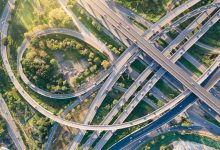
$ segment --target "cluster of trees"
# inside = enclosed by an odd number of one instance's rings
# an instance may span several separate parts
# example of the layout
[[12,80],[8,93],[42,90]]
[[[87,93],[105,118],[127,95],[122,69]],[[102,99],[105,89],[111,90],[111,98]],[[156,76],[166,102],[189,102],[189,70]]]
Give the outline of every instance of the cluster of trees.
[[110,44],[108,44],[107,47],[114,53],[118,56],[120,56],[120,55],[124,50],[124,48],[122,46],[118,48],[117,48]]
[[47,118],[42,116],[43,115],[37,114],[32,118],[31,123],[33,126],[31,132],[32,137],[35,142],[38,146],[39,147],[37,148],[42,147],[42,146],[47,140],[50,129],[52,126],[52,125],[51,121]]
[[97,73],[98,70],[102,68],[101,67],[105,69],[106,71],[109,68],[110,64],[109,62],[102,57],[97,53],[93,52],[95,51],[90,51],[88,48],[82,47],[85,49],[80,50],[80,54],[84,56],[84,57],[88,59],[87,60],[89,63],[89,68],[88,68],[82,73],[78,76],[76,76],[72,78],[72,82],[74,86],[78,86],[80,84],[85,81],[85,79],[94,74]]
[[38,39],[34,39],[36,40],[33,40],[32,44],[22,61],[22,65],[25,73],[29,79],[31,81],[39,87],[47,90],[54,93],[62,93],[69,92],[70,88],[67,82],[59,72],[58,74],[56,60],[49,55],[44,49],[45,49],[45,44]]
[[95,74],[98,70],[102,68],[106,70],[109,68],[110,64],[103,55],[93,48],[89,46],[85,43],[79,40],[74,39],[67,36],[61,35],[63,36],[53,36],[53,38],[46,37],[36,38],[32,40],[31,45],[22,62],[23,68],[25,73],[31,81],[41,88],[46,89],[52,92],[59,93],[68,92],[70,89],[66,81],[62,77],[62,75],[57,72],[57,65],[56,60],[52,58],[49,54],[56,52],[62,52],[63,54],[67,53],[68,55],[72,53],[76,57],[85,59],[89,62],[89,67],[83,71],[80,75],[76,76],[71,79],[74,86],[77,87],[89,77]]
[[68,0],[68,6],[75,14],[88,29],[95,35],[104,43],[105,43],[110,50],[118,56],[124,51],[124,47],[118,44],[114,39],[104,32],[101,25],[93,18],[87,13],[86,12],[83,8],[77,6],[75,0]]
[[[3,80],[0,80],[0,93],[4,93],[4,95],[3,95],[9,109],[10,110],[13,117],[14,118],[20,123],[19,125],[23,124],[22,128],[24,128],[24,130],[26,133],[30,131],[30,133],[32,129],[35,130],[33,129],[35,128],[30,128],[28,121],[30,121],[30,118],[32,118],[34,112],[28,104],[27,106],[27,104],[20,95],[19,95],[14,87],[11,87],[9,80],[6,74],[4,74],[4,71],[1,66],[1,62],[0,64],[0,78]],[[38,130],[38,136],[43,138],[44,139],[42,143],[39,142],[38,139],[34,140],[34,144],[30,146],[35,147],[35,145],[37,145],[36,149],[42,149],[43,145],[45,142],[47,137],[45,134],[49,133],[47,132],[45,133],[44,131],[49,131],[50,127],[51,126],[47,126],[44,124],[48,124],[48,120],[46,118],[42,119],[40,118],[44,118],[41,116],[39,117],[42,117],[35,120],[41,120],[37,123],[37,127],[42,130]],[[10,137],[6,133],[6,124],[4,120],[3,121],[0,115],[0,144],[2,139],[4,142],[5,140],[9,141]],[[35,138],[34,134],[31,134],[27,136],[30,137],[33,139]],[[10,147],[12,146],[14,145],[10,145]],[[33,144],[32,142],[29,143],[31,143]]]
[[12,113],[12,115],[18,119],[21,123],[25,123],[26,121],[27,120],[32,116],[31,111],[32,113],[31,109],[24,101],[16,92],[16,89],[12,89],[11,91],[6,92],[4,96],[5,96],[5,99],[9,108],[9,110],[13,110]]
[[182,118],[181,125],[182,126],[188,127],[192,125],[192,120],[189,118]]
[[[84,73],[86,77],[89,73],[90,75],[89,71],[93,73],[94,73],[102,66],[106,71],[110,65],[110,63],[105,59],[106,58],[100,55],[103,55],[97,52],[99,51],[97,51],[92,48],[88,46],[84,43],[79,43],[78,41],[68,38],[66,38],[62,40],[52,39],[47,39],[45,43],[44,44],[42,40],[40,43],[40,45],[36,45],[36,40],[33,44],[36,46],[43,48],[45,48],[45,44],[47,49],[54,51],[70,51],[74,50],[80,54],[84,58],[86,58],[89,63],[90,67],[87,71],[84,72]],[[38,41],[37,43],[39,43]]]
[[1,115],[0,116],[0,135],[2,135],[6,132],[7,126],[7,125],[5,121]]
[[48,15],[49,21],[49,26],[54,27],[63,27],[74,28],[74,27],[73,23],[71,19],[65,12],[62,8],[54,8],[56,9],[52,9],[49,13]]
[[14,149],[13,146],[12,140],[11,139],[8,133],[7,128],[7,124],[4,118],[0,115],[0,145],[2,145],[6,144],[9,149]]

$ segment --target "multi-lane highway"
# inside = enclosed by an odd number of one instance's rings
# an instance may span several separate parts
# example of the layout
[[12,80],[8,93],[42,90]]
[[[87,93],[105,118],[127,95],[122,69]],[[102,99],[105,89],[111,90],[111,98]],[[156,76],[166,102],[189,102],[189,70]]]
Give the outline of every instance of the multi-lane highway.
[[[116,75],[112,74],[107,80],[105,86],[103,86],[94,100],[91,106],[90,107],[87,117],[85,119],[84,123],[90,123],[95,115],[97,109],[101,104],[104,99],[104,98],[107,94],[104,92],[107,91],[107,86],[109,89],[109,84],[113,85],[117,80],[118,79]],[[145,72],[142,74],[145,75],[141,78],[136,80],[140,82],[134,82],[139,84],[137,86],[135,85],[132,86],[127,93],[129,93],[127,97],[126,96],[125,103],[127,98],[128,99],[132,94],[130,94],[129,91],[134,92],[139,87],[143,80],[147,78],[150,75],[149,72],[151,73],[156,67],[156,65],[154,66],[152,66],[152,70],[151,71],[151,67],[147,68]],[[72,149],[76,147],[81,140],[83,136],[85,133],[84,131],[80,131],[76,137],[74,139],[73,143],[71,144],[70,149]],[[187,3],[187,8],[188,8],[194,4],[196,4],[195,0],[193,3],[192,1],[189,3]],[[86,1],[78,1],[80,2],[83,7]],[[182,10],[186,9],[186,7],[182,8],[182,6],[181,5]],[[167,21],[167,19],[165,19],[163,21],[164,24],[165,20]],[[145,35],[151,34],[151,32],[150,32]],[[176,13],[176,11],[174,15],[178,15]],[[124,106],[122,105],[124,104],[120,105],[118,106]],[[113,109],[116,110],[117,113],[117,109]],[[120,24],[119,26],[116,27],[120,27]],[[133,46],[129,47],[132,48]],[[165,17],[168,18],[170,17]],[[179,10],[178,12],[180,12]],[[112,82],[113,81],[115,82]]]
[[193,81],[181,68],[174,64],[166,57],[160,53],[160,51],[148,43],[144,38],[139,35],[131,28],[120,18],[115,15],[114,14],[111,10],[100,1],[95,2],[95,3],[92,1],[88,1],[89,4],[95,8],[92,8],[102,15],[106,15],[105,19],[113,25],[119,27],[117,30],[124,34],[131,41],[132,41],[139,47],[149,55],[155,61],[159,64],[166,70],[170,73],[178,80],[190,90],[197,96],[204,101],[210,105],[214,110],[220,114],[220,101],[213,96],[202,87],[198,84]]
[[[126,118],[132,111],[138,103],[137,102],[137,98],[139,102],[154,85],[165,73],[166,71],[162,69],[155,73],[154,77],[158,78],[156,80],[152,80],[152,79],[148,82],[146,83],[146,87],[141,90],[141,91],[137,93],[135,97],[127,107],[125,113],[122,113],[122,114],[119,118],[121,117],[121,119],[117,119],[116,123],[121,122],[123,122]],[[138,83],[140,83],[143,81],[136,80],[133,85],[130,86],[131,89],[133,88],[134,90],[130,90],[128,89],[119,101],[118,104],[119,105],[116,105],[103,121],[102,124],[109,124],[113,118],[119,111],[120,109],[125,103],[128,99],[130,97],[127,97],[128,94],[132,95],[133,93],[133,92],[137,89],[133,87],[137,87]],[[88,149],[88,146],[92,144],[92,140],[94,142],[97,137],[98,137],[99,133],[97,132],[95,132],[91,137],[85,144],[85,145]],[[190,40],[184,45],[184,46],[179,49],[174,57],[176,57],[178,58],[173,60],[177,61],[179,57],[180,58],[178,51],[179,51],[188,44],[192,44]],[[178,36],[174,41],[176,42],[174,43],[178,43],[176,39],[180,39],[179,38]],[[146,70],[148,70],[150,74],[151,72],[151,70],[147,68]],[[142,78],[146,77],[141,75],[138,77]],[[200,21],[203,16],[202,15],[199,17]],[[210,22],[213,21],[214,16],[213,18],[209,20]],[[197,37],[198,35],[199,34],[195,34],[194,37]],[[147,86],[151,83],[151,87]],[[189,28],[192,26],[190,25],[188,28]],[[203,28],[201,30],[205,31]],[[166,52],[166,49],[163,51]],[[169,45],[172,45],[172,41],[171,44]],[[143,75],[145,72],[144,70]],[[99,143],[103,143],[103,140],[102,142]],[[205,25],[204,29],[206,27]],[[203,35],[205,33],[204,31]],[[182,38],[181,34],[180,35]],[[196,19],[195,21],[197,21]],[[185,35],[187,35],[186,33]],[[192,37],[191,39],[193,39]],[[184,34],[184,31],[183,32]],[[122,117],[123,116],[125,117]],[[111,133],[112,135],[112,132]]]
[[[175,108],[168,112],[160,118],[156,120],[156,121],[137,131],[131,134],[125,138],[120,141],[110,148],[111,150],[116,149],[123,149],[127,147],[127,148],[134,143],[137,142],[138,142],[145,138],[144,137],[148,135],[148,133],[160,127],[164,124],[170,121],[178,115],[176,114],[181,114],[179,113],[183,112],[197,100],[198,100],[196,96],[193,94],[192,94],[185,99],[185,100],[178,104]],[[213,74],[209,75],[212,76],[206,80],[210,80],[212,82],[202,81],[205,83],[201,85],[204,86],[209,91],[216,83],[220,78],[220,68],[216,68],[218,69],[214,71]],[[215,77],[218,76],[218,78]]]

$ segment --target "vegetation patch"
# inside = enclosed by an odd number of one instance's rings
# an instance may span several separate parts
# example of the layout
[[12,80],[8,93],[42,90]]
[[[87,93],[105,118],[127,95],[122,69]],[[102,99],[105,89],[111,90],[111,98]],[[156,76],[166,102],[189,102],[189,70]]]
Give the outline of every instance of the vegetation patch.
[[123,47],[125,46],[121,45],[118,43],[110,36],[105,32],[103,31],[105,30],[103,26],[102,26],[91,16],[87,13],[85,9],[76,4],[74,0],[69,0],[68,5],[81,22],[83,23],[88,30],[92,33],[100,40],[107,45],[108,48],[114,53],[118,56],[123,52],[125,48]]
[[179,91],[175,90],[168,85],[165,81],[161,80],[159,80],[155,85],[156,89],[157,88],[164,94],[169,98],[172,99],[176,97],[177,95],[178,97]]
[[3,147],[7,147],[9,149],[14,149],[12,140],[11,139],[8,133],[7,128],[7,124],[3,117],[0,115],[0,148],[1,146]]
[[158,21],[162,16],[164,16],[169,8],[172,1],[170,0],[152,0],[132,0],[113,0],[116,2],[133,11],[140,15],[149,21],[154,22]]
[[[145,126],[151,122],[149,121],[144,123],[143,123],[139,125],[124,129],[117,130],[113,135],[108,141],[103,148],[104,150],[109,148],[114,144],[128,135],[137,130]],[[142,117],[147,114],[153,111],[153,108],[149,106],[149,105],[142,101],[136,106],[136,107],[133,111],[128,117],[125,121],[126,122],[130,120],[132,120]]]
[[179,59],[179,62],[183,65],[188,69],[190,70],[188,71],[190,71],[198,77],[200,77],[202,74],[202,72],[198,70],[195,66],[190,63],[189,61],[182,57],[183,58]]
[[219,38],[220,32],[220,21],[219,21],[212,27],[211,28],[200,40],[202,42],[208,45],[210,45],[216,47],[220,47],[220,36]]
[[141,29],[144,31],[145,31],[149,28],[147,27],[133,18],[131,17],[129,17],[130,20]]
[[15,9],[13,9],[12,14],[12,18],[10,22],[9,21],[8,39],[9,43],[8,44],[8,54],[11,66],[15,71],[16,69],[17,50],[20,45],[21,45],[23,40],[25,36],[29,36],[34,33],[33,32],[47,28],[52,27],[61,27],[70,28],[76,30],[77,30],[76,26],[73,23],[70,17],[68,17],[66,13],[62,9],[57,1],[51,0],[17,0],[15,5]]
[[25,73],[30,80],[38,86],[49,91],[56,93],[65,93],[71,91],[68,83],[73,84],[75,88],[87,80],[87,79],[95,74],[101,69],[108,69],[110,63],[106,59],[106,57],[95,49],[84,42],[75,38],[68,36],[60,34],[53,34],[42,37],[33,39],[29,48],[22,62],[23,67]]
[[188,51],[190,54],[191,55],[197,60],[198,60],[206,66],[208,67],[211,66],[211,63],[212,65],[218,55],[217,53],[209,51],[198,46],[194,45],[193,47],[188,50]]

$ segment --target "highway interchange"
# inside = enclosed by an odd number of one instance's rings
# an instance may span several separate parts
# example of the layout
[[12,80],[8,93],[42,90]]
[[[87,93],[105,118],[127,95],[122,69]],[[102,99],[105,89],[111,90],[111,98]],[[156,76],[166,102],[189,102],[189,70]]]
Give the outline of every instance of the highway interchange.
[[[89,95],[99,88],[101,89],[96,96],[91,105],[83,124],[73,122],[63,119],[63,117],[56,116],[49,112],[32,99],[29,94],[25,91],[16,78],[10,66],[7,56],[7,51],[5,46],[1,43],[1,53],[4,65],[11,80],[15,87],[19,92],[32,107],[49,118],[61,124],[80,129],[79,133],[75,138],[72,144],[71,149],[75,148],[85,133],[83,130],[95,130],[99,131],[108,130],[100,141],[95,148],[100,150],[117,129],[125,128],[137,125],[159,116],[165,112],[167,113],[154,122],[135,133],[136,137],[131,135],[112,147],[118,149],[117,145],[124,146],[129,143],[127,139],[142,138],[143,134],[145,135],[152,130],[159,127],[160,125],[168,122],[191,106],[197,99],[197,97],[217,113],[220,114],[220,101],[208,91],[216,84],[219,79],[216,75],[219,77],[219,70],[217,69],[220,62],[219,56],[209,68],[203,68],[203,75],[195,81],[181,68],[175,64],[181,56],[183,56],[191,46],[197,43],[199,39],[220,19],[220,11],[216,11],[214,15],[205,23],[196,34],[189,38],[187,42],[178,49],[174,55],[169,56],[172,49],[177,47],[186,36],[190,33],[209,16],[207,13],[211,14],[220,5],[219,3],[206,6],[195,11],[196,13],[200,14],[194,22],[189,25],[186,29],[180,32],[179,36],[170,42],[170,44],[164,49],[162,53],[148,41],[152,36],[161,37],[167,32],[160,29],[180,14],[192,6],[199,2],[199,0],[190,0],[172,11],[165,16],[159,21],[150,27],[143,35],[139,35],[133,27],[116,14],[107,6],[106,2],[100,1],[79,1],[79,3],[90,5],[90,8],[94,9],[93,13],[96,12],[96,16],[100,21],[100,16],[104,16],[100,22],[105,22],[104,26],[111,31],[113,29],[108,27],[108,25],[113,26],[114,30],[119,31],[112,33],[125,38],[127,40],[122,39],[123,43],[128,46],[127,50],[121,55],[98,81],[87,88],[77,93],[65,95],[59,95],[48,93],[38,88],[31,83],[23,73],[20,62],[25,49],[28,47],[30,39],[25,40],[21,47],[18,57],[18,68],[25,83],[36,92],[40,94],[51,98],[64,99],[86,95]],[[123,123],[124,121],[136,106],[156,83],[167,71],[188,89],[181,93],[182,94],[167,104],[144,117],[128,122]],[[101,125],[90,125],[90,124],[95,116],[97,110],[108,93],[122,74],[124,72],[128,69],[129,65],[137,59],[143,52],[145,53],[154,60],[137,78],[131,86],[127,90],[119,101],[103,121]],[[63,29],[49,29],[35,34],[33,37],[53,33],[59,33],[61,32],[73,36],[89,38],[87,33],[82,32],[82,34]],[[6,7],[1,20],[3,24],[1,27],[1,39],[7,36],[8,22],[11,10],[10,7]],[[114,123],[116,124],[108,125],[121,108],[140,86],[143,88],[138,92],[124,111]],[[84,146],[85,149],[88,149],[101,132],[94,132],[92,138],[94,139],[89,139]],[[161,67],[148,82],[143,85],[144,82],[151,73],[160,66]],[[85,40],[91,45],[100,49],[100,45],[93,41]],[[211,82],[208,87],[201,84],[208,78]],[[60,1],[62,7],[68,12],[69,10],[65,5],[65,1]],[[70,106],[70,109],[80,103],[80,100]],[[216,80],[212,80],[211,75],[215,76]],[[194,12],[191,15],[192,18],[195,14]],[[190,17],[188,13],[185,18]],[[175,23],[171,27],[176,27]],[[68,15],[74,15],[69,12]],[[127,45],[132,42],[131,46]],[[113,55],[109,57],[113,59]],[[152,38],[155,40],[158,38]],[[179,20],[177,20],[177,25]],[[159,32],[159,34],[154,34]]]
[[[94,7],[97,11],[101,10],[100,11],[99,13],[108,15],[107,19],[108,19],[110,20],[107,20],[116,26],[121,27],[117,29],[122,33],[128,38],[132,41],[140,48],[146,52],[149,56],[177,79],[196,95],[210,105],[212,105],[212,108],[219,113],[220,113],[220,102],[213,96],[203,88],[192,80],[181,68],[175,65],[166,57],[159,52],[156,48],[151,45],[146,41],[132,29],[127,27],[128,26],[126,23],[122,23],[123,20],[116,16],[112,15],[112,11],[111,11],[104,5],[101,6],[105,6],[101,8],[98,4],[98,3],[99,2],[93,3],[95,2],[90,1],[90,4],[95,6]],[[102,3],[101,0],[99,3]],[[184,50],[183,53],[185,52]]]
[[[145,68],[147,69],[143,71],[142,75],[138,76],[141,78],[137,78],[137,79],[130,87],[125,93],[119,101],[120,105],[119,107],[117,106],[116,106],[112,109],[112,113],[111,111],[106,118],[106,119],[105,121],[104,119],[102,124],[109,124],[112,118],[117,114],[120,109],[118,108],[122,107],[129,98],[135,92],[138,87],[136,83],[142,83],[150,74],[156,67],[155,65],[154,68]],[[123,115],[124,115],[124,119],[117,120],[117,122],[123,122],[126,118],[132,111],[133,110],[135,105],[137,105],[139,101],[143,98],[144,95],[146,95],[145,93],[149,92],[149,91],[156,82],[164,75],[166,71],[162,69],[156,72],[154,76],[157,78],[154,80],[152,79],[144,85],[146,85],[146,87],[142,89],[144,90],[139,91],[135,97],[129,105],[128,107],[127,105],[126,112],[121,116],[123,119]],[[91,139],[94,141],[97,137],[97,135],[99,133],[96,133],[96,136],[95,133],[91,136],[90,140]],[[150,87],[148,86],[151,82],[152,86]],[[91,145],[92,143],[91,141],[89,142],[90,141],[87,142]],[[175,39],[174,42],[174,43],[178,43]],[[164,53],[168,50],[166,49],[165,48]],[[187,42],[190,43],[190,40]],[[170,45],[172,46],[172,42]],[[99,143],[103,143],[105,142],[101,142]],[[175,57],[177,55],[174,55],[174,56]],[[110,119],[107,120],[107,118],[108,118]],[[178,53],[177,53],[176,54],[180,54]],[[153,63],[152,66],[154,65]],[[170,49],[172,49],[171,47]],[[178,59],[178,55],[177,56]],[[154,78],[153,76],[152,78]],[[142,94],[143,96],[141,96]],[[96,137],[94,137],[95,135]],[[196,20],[195,21],[196,23]],[[177,62],[177,59],[176,60]],[[128,95],[130,96],[127,96]],[[137,100],[138,98],[138,101]]]

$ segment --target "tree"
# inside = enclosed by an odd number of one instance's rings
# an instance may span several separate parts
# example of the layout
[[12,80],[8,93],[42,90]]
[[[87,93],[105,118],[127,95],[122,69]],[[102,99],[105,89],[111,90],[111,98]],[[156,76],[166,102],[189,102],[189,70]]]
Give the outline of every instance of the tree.
[[37,55],[38,54],[34,51],[29,51],[26,55],[26,59],[30,60],[34,59]]
[[49,12],[49,23],[51,27],[55,27],[54,26],[56,27],[61,26],[63,27],[68,26],[66,27],[72,26],[71,18],[67,15],[65,13],[63,10],[64,9],[58,8],[54,9]]
[[88,49],[84,48],[86,49],[80,51],[82,55],[88,55],[89,52]]
[[90,71],[94,73],[96,71],[97,67],[97,65],[94,65],[90,67]]
[[95,54],[91,52],[90,51],[89,58],[92,59],[95,57]]
[[6,124],[2,117],[0,115],[0,135],[1,135],[5,132],[6,128]]
[[118,100],[116,99],[113,100],[113,105],[116,105],[118,102]]
[[71,83],[75,86],[77,86],[79,83],[79,79],[77,77],[73,77],[71,80]]
[[107,60],[104,60],[101,64],[106,71],[109,67],[110,65],[110,64]]
[[100,65],[101,61],[99,57],[96,57],[94,60],[94,62],[98,65]]
[[55,65],[57,64],[57,61],[55,59],[51,59],[50,62],[50,64]]
[[8,44],[8,38],[6,37],[2,39],[2,42],[4,46],[7,46]]

